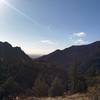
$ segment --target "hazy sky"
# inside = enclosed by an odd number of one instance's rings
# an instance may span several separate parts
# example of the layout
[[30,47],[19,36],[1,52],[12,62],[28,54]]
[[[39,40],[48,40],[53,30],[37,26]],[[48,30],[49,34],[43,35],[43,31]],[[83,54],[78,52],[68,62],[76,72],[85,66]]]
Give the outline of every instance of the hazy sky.
[[21,47],[26,53],[31,54],[46,54],[53,51],[57,49],[63,49],[72,45],[77,44],[77,45],[81,44],[85,44],[99,40],[100,40],[100,0],[0,0],[0,41],[6,41],[10,42],[13,46],[21,46]]

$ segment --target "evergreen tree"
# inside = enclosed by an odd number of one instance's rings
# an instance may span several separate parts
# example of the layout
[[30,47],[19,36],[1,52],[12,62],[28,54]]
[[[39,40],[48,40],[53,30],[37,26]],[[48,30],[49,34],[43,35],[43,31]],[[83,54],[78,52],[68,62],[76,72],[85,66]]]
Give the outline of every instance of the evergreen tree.
[[73,64],[70,69],[69,75],[70,79],[70,88],[71,92],[77,92],[78,88],[77,90],[78,86],[78,72],[77,65],[75,64]]
[[80,76],[78,77],[80,77],[78,81],[78,91],[81,92],[86,92],[87,91],[87,87],[86,80],[84,77]]
[[37,78],[34,84],[33,91],[34,91],[34,95],[38,97],[41,97],[48,96],[48,84],[43,80],[39,78]]
[[87,88],[86,80],[85,80],[84,76],[79,73],[79,69],[78,69],[80,65],[81,64],[76,61],[75,64],[74,62],[70,68],[69,76],[70,78],[69,77],[70,83],[70,87],[71,93],[80,92],[85,92]]
[[60,80],[57,76],[52,83],[51,86],[51,88],[49,90],[49,96],[59,96],[63,95],[64,91],[64,87],[62,82],[61,79]]
[[20,94],[21,90],[21,89],[17,83],[12,79],[14,78],[9,77],[11,78],[7,79],[7,81],[4,81],[6,82],[2,85],[2,89],[4,89],[4,93],[3,93],[5,97],[12,96],[10,97],[14,97]]

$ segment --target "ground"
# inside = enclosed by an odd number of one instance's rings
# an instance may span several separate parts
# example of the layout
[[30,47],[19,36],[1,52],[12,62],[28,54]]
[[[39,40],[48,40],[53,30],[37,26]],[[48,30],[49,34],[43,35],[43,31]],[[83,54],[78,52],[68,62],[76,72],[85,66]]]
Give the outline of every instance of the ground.
[[100,100],[100,96],[98,96],[98,99],[96,98],[93,97],[95,96],[91,96],[84,94],[77,94],[79,93],[72,95],[71,96],[57,97],[53,98],[49,97],[41,98],[29,97],[21,99],[20,98],[16,100],[18,100]]

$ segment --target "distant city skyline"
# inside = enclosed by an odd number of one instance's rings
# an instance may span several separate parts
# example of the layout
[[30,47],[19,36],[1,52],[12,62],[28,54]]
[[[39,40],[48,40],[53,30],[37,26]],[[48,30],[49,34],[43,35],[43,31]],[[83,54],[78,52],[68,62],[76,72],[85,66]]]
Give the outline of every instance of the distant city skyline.
[[92,43],[92,42],[100,40],[100,0],[0,0],[0,41],[6,41],[8,42],[14,46],[19,46],[28,54],[36,54],[34,55],[43,54],[47,54],[57,49],[63,49],[68,47],[72,45],[79,45]]

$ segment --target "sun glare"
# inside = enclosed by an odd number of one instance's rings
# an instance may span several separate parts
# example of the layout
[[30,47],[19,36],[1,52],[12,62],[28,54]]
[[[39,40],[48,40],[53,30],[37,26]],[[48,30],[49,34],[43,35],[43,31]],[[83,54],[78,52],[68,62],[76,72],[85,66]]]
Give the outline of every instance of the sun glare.
[[5,0],[0,0],[0,7],[4,4]]
[[0,0],[0,5],[3,5],[8,2],[5,0]]
[[5,12],[5,8],[6,0],[0,0],[0,16],[3,16]]
[[2,2],[6,1],[4,0],[0,0]]

